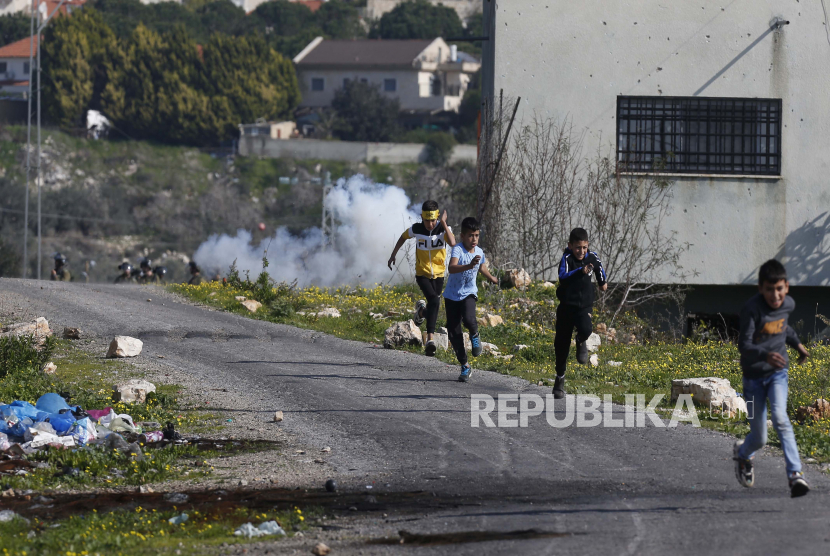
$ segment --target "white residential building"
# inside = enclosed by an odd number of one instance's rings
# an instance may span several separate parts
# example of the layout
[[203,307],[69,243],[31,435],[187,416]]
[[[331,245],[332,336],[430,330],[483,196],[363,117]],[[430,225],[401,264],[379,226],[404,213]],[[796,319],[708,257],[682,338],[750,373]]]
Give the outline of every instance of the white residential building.
[[448,45],[443,39],[425,40],[328,40],[318,37],[294,58],[303,98],[301,106],[314,108],[330,106],[335,92],[350,81],[361,81],[379,86],[382,93],[399,100],[402,111],[433,113],[445,111],[457,112],[472,75],[480,68],[480,62]]
[[830,275],[830,159],[827,155],[830,138],[830,41],[821,2],[759,2],[755,0],[676,2],[637,0],[624,3],[606,0],[483,0],[485,36],[482,74],[484,98],[496,99],[502,89],[505,96],[523,97],[516,120],[528,122],[535,115],[569,121],[584,137],[585,153],[610,144],[626,170],[653,171],[652,163],[659,158],[670,161],[661,172],[672,174],[674,203],[666,227],[677,232],[679,241],[691,244],[681,263],[700,274],[691,277],[693,311],[735,310],[755,288],[758,267],[768,258],[780,258],[787,266],[793,285],[798,287],[797,301],[811,317],[806,321],[811,332],[817,301],[820,313],[828,314]]
[[28,38],[17,41],[0,48],[0,95],[15,97],[25,96],[29,91],[30,67],[30,49],[37,50],[38,38],[36,35],[32,41]]

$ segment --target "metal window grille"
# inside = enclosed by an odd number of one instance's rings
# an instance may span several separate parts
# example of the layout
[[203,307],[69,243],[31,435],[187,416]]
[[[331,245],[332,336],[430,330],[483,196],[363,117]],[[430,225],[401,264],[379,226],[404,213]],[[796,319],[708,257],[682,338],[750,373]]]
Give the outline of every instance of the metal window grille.
[[661,97],[617,96],[617,161],[623,171],[708,174],[780,175],[781,166],[782,99],[755,99],[696,97]]

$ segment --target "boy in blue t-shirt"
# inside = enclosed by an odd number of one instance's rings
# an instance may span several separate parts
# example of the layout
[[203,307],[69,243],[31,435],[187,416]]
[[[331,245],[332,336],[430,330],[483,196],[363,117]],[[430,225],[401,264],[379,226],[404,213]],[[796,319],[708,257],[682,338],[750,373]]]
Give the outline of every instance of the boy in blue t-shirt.
[[489,273],[483,251],[478,246],[480,231],[479,221],[472,217],[467,217],[462,221],[461,242],[453,247],[448,268],[449,276],[444,292],[447,321],[448,336],[458,360],[462,366],[458,381],[467,382],[472,370],[467,360],[461,323],[470,331],[473,357],[480,355],[482,349],[476,319],[477,288],[476,281],[477,273],[481,272],[491,283],[497,284],[498,280]]

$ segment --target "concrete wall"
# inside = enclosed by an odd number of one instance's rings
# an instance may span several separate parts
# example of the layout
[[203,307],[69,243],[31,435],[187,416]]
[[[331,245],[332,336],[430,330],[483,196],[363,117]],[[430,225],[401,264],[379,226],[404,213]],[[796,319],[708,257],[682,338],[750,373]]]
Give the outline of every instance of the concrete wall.
[[[830,128],[830,52],[821,2],[760,2],[753,0],[670,2],[663,0],[550,0],[542,3],[535,0],[483,1],[493,7],[492,20],[484,22],[493,40],[484,49],[493,56],[484,62],[485,94],[523,97],[517,120],[529,120],[534,114],[570,121],[578,132],[585,132],[584,152],[595,153],[597,146],[616,147],[616,95],[643,95],[781,98],[783,103],[782,174],[781,179],[689,177],[675,177],[673,212],[666,225],[677,232],[679,241],[692,243],[681,264],[701,273],[690,281],[695,284],[731,285],[755,283],[758,266],[769,257],[783,257],[794,284],[805,286],[830,285],[830,192],[828,187]],[[791,22],[777,31],[770,31],[770,21],[777,16]]]
[[[285,158],[331,160],[350,162],[376,162],[388,164],[425,162],[426,158],[426,146],[422,144],[379,143],[314,140],[309,139],[295,140],[277,140],[262,136],[253,137],[244,136],[239,139],[239,154],[243,156],[257,156],[269,158]],[[450,162],[465,161],[476,162],[476,147],[472,145],[458,145],[454,148]]]

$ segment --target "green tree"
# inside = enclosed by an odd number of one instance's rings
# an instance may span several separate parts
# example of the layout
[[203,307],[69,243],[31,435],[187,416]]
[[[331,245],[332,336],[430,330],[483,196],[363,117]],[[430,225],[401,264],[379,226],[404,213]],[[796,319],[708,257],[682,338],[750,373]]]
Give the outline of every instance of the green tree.
[[356,81],[351,81],[342,88],[336,91],[331,104],[337,115],[333,128],[335,136],[343,140],[389,142],[398,132],[398,114],[400,110],[399,100],[391,99],[382,94],[379,87]]
[[450,133],[444,132],[432,132],[426,142],[427,156],[427,164],[438,167],[446,165],[449,161],[454,147],[457,144],[455,139]]
[[321,6],[319,10],[314,14],[317,24],[323,31],[327,37],[337,39],[351,39],[366,37],[366,32],[360,20],[359,14],[356,8],[342,0],[330,0]]
[[378,23],[369,35],[373,38],[392,39],[430,39],[440,37],[461,37],[465,32],[461,21],[454,9],[441,5],[433,5],[425,0],[413,0],[399,4],[392,10],[383,15]]
[[[216,35],[204,46],[204,86],[211,96],[225,98],[236,120],[233,125],[243,122],[254,122],[257,118],[274,119],[290,117],[295,107],[299,104],[301,97],[295,71],[292,63],[274,50],[260,37],[231,37]],[[237,130],[228,128],[228,137]]]
[[45,113],[49,119],[65,127],[81,126],[88,108],[99,109],[100,97],[107,83],[109,70],[118,55],[118,45],[114,35],[95,10],[83,10],[70,17],[56,18],[46,29],[42,49],[43,85]]
[[0,47],[30,36],[30,16],[21,12],[0,16]]
[[276,36],[287,36],[296,34],[309,27],[316,26],[316,19],[313,12],[305,5],[285,0],[274,0],[260,4],[250,16],[257,20],[261,29],[267,34],[272,34]]

